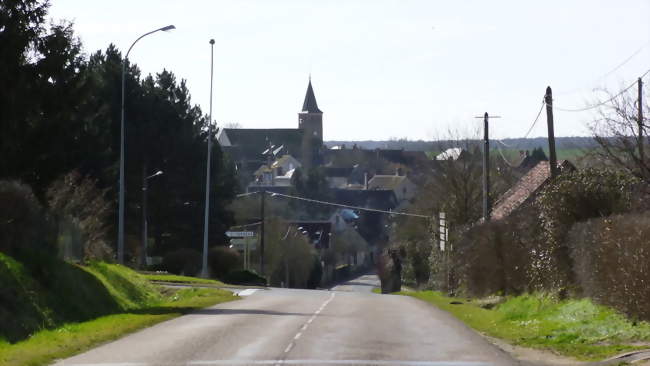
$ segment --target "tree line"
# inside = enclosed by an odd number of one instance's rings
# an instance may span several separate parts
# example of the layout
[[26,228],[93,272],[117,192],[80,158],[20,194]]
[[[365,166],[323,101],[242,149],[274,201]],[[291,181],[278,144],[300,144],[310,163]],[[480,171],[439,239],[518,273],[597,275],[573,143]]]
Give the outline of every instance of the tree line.
[[[30,187],[39,201],[48,207],[48,189],[72,172],[93,183],[96,195],[103,196],[115,213],[117,204],[120,140],[121,79],[123,53],[112,44],[87,56],[71,22],[61,21],[48,24],[48,0],[6,0],[0,4],[0,96],[0,179],[20,182]],[[134,256],[140,240],[141,221],[142,185],[144,177],[160,170],[164,173],[150,182],[148,195],[150,236],[155,240],[154,253],[182,247],[200,247],[201,243],[207,143],[207,118],[198,106],[192,104],[187,84],[167,69],[153,75],[143,75],[136,64],[128,63],[126,67],[125,101],[126,117],[125,134],[126,238],[127,252]],[[213,153],[210,236],[217,243],[232,220],[232,216],[224,207],[237,191],[233,166],[225,159],[216,143]],[[104,228],[113,243],[117,214],[109,214]],[[69,184],[81,184],[81,179],[68,179]]]

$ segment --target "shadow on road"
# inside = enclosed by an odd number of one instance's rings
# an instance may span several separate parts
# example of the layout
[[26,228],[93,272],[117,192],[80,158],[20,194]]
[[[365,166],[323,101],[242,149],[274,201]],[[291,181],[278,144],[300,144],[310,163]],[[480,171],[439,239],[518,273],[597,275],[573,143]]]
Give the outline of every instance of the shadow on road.
[[170,314],[174,314],[178,313],[185,314],[216,315],[235,315],[239,314],[258,315],[269,315],[292,316],[311,316],[311,313],[303,313],[285,312],[256,309],[232,309],[210,308],[199,309],[187,307],[176,307],[172,308],[168,307],[153,307],[145,309],[139,309],[131,311],[128,313],[137,314],[159,315]]

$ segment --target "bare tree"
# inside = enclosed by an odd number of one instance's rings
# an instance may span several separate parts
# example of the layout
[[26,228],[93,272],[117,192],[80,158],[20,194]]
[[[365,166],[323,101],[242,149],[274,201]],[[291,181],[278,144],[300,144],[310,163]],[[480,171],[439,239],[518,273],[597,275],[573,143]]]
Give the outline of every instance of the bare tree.
[[[647,117],[639,122],[639,105],[636,88],[628,88],[631,90],[617,94],[606,91],[608,97],[605,102],[601,102],[596,105],[601,105],[598,111],[598,118],[589,125],[595,140],[601,148],[595,152],[597,157],[612,165],[625,170],[649,183],[650,183],[650,160],[644,152],[644,148],[650,144],[648,137],[648,126]],[[647,116],[650,110],[647,98],[643,98],[641,108],[643,108],[643,115]],[[648,95],[646,86],[644,95]]]

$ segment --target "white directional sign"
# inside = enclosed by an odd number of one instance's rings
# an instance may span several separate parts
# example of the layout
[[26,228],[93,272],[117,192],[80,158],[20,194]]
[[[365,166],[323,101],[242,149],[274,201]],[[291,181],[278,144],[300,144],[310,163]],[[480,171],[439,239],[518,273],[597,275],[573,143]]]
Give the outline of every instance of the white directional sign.
[[229,237],[251,237],[255,236],[255,233],[251,231],[227,231],[226,234]]

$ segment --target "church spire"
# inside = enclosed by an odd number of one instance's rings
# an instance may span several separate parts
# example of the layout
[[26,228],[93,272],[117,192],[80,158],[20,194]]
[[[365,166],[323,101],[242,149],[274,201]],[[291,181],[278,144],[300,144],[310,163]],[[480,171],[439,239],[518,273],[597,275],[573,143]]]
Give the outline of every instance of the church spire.
[[323,113],[318,107],[311,83],[311,74],[309,77],[309,82],[302,109],[303,113],[307,112],[308,113]]

